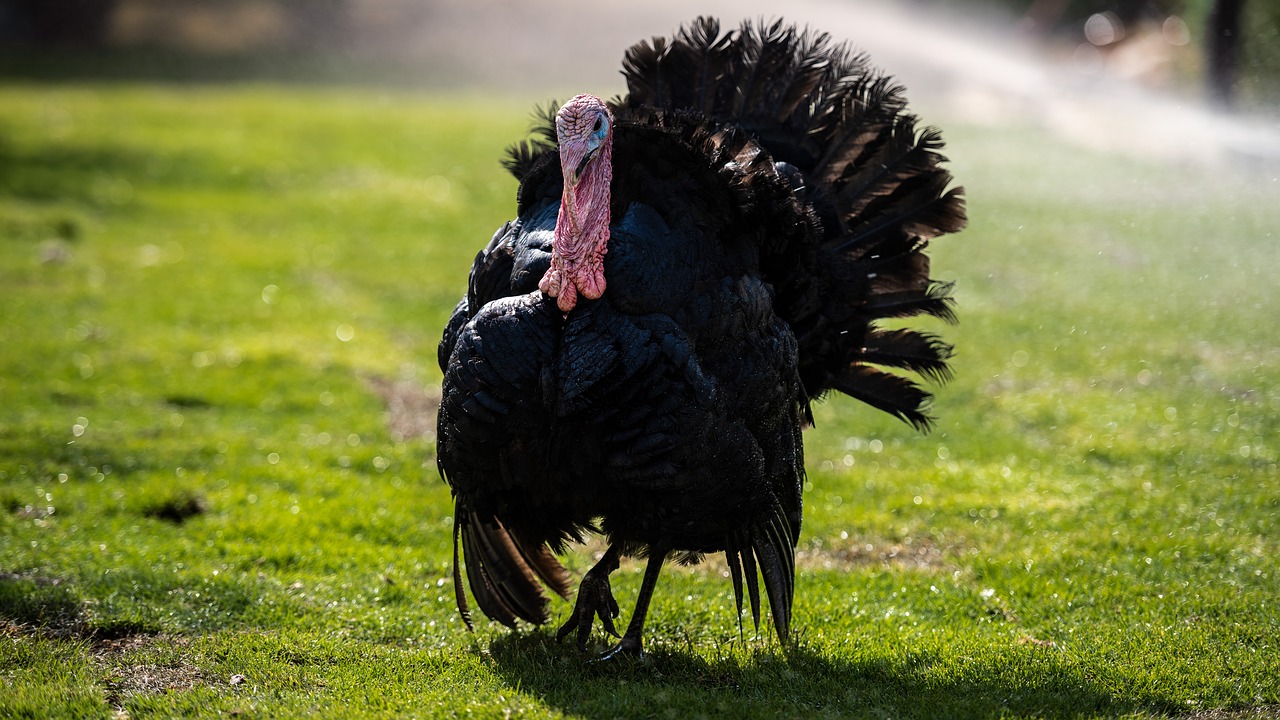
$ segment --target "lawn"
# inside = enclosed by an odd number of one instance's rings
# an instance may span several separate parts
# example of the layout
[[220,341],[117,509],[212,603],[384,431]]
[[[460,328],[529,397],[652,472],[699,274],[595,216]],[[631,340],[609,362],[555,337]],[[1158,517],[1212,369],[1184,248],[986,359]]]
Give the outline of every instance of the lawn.
[[[266,86],[7,85],[0,92],[0,717],[728,717],[1280,717],[1280,291],[1280,186],[1273,174],[1164,164],[1092,154],[1030,128],[943,124],[955,174],[968,189],[971,229],[936,244],[934,276],[957,280],[960,325],[936,328],[957,344],[956,378],[939,392],[937,430],[925,437],[846,398],[825,402],[807,439],[809,478],[792,648],[737,622],[723,560],[664,571],[650,616],[646,664],[598,667],[544,629],[462,628],[449,587],[451,502],[434,466],[435,345],[475,252],[513,211],[515,185],[495,160],[528,124],[524,103],[403,92]],[[628,562],[614,577],[626,621],[642,567]],[[581,572],[596,547],[566,560]]]

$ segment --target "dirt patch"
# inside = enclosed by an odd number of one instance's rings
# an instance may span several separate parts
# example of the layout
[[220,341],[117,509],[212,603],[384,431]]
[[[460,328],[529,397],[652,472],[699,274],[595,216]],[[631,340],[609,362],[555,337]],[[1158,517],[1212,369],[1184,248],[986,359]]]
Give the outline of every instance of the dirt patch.
[[105,638],[85,630],[83,623],[74,627],[34,627],[0,619],[0,637],[37,635],[64,640],[86,640],[95,665],[99,668],[105,701],[112,709],[117,720],[129,717],[124,705],[129,697],[185,691],[215,683],[207,673],[194,665],[183,660],[162,663],[146,662],[132,662],[130,658],[154,645],[185,647],[189,642],[187,638],[175,636],[144,634],[129,634]]
[[129,635],[94,642],[92,646],[97,663],[102,669],[102,682],[106,701],[115,711],[115,718],[129,717],[123,703],[131,697],[187,691],[197,687],[213,684],[208,675],[193,664],[180,660],[161,663],[129,661],[131,656],[155,644],[185,646],[189,641],[183,637],[148,635]]
[[130,695],[157,694],[173,691],[189,690],[200,685],[208,684],[203,671],[190,664],[180,662],[166,665],[120,665],[112,667],[105,683],[108,693],[108,701],[113,705],[120,705],[120,701]]
[[1049,649],[1056,649],[1058,646],[1056,641],[1039,639],[1028,635],[1022,635],[1017,640],[1017,644],[1022,645],[1027,645]]
[[389,430],[397,440],[414,439],[434,440],[436,436],[436,419],[440,401],[440,389],[434,386],[424,387],[420,382],[412,380],[393,380],[378,376],[366,378],[367,383],[383,400],[386,405],[386,420]]
[[38,520],[48,517],[53,514],[54,508],[50,506],[41,506],[25,505],[25,506],[14,508],[13,513],[19,519],[34,519]]
[[143,510],[144,516],[167,521],[176,524],[181,524],[188,519],[205,513],[208,505],[202,495],[194,493],[183,492],[146,506]]

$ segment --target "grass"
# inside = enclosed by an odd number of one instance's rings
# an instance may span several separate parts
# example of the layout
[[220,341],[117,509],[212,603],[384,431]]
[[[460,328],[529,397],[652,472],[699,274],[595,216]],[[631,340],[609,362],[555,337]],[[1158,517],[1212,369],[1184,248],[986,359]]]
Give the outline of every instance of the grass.
[[[958,344],[957,378],[938,395],[939,429],[923,437],[846,399],[824,403],[807,438],[810,488],[797,591],[795,648],[738,628],[721,562],[664,572],[650,617],[649,664],[598,668],[544,630],[462,629],[450,594],[450,496],[434,470],[433,439],[419,416],[439,378],[434,348],[476,250],[512,211],[514,186],[495,159],[526,127],[523,104],[462,97],[275,86],[11,85],[0,87],[0,639],[0,717],[332,716],[811,717],[1274,717],[1280,714],[1280,351],[1276,179],[1094,156],[1030,129],[946,125],[954,170],[969,190],[972,229],[936,245],[935,275],[958,280],[961,325],[941,330]],[[641,568],[626,563],[614,584],[627,617]],[[587,552],[567,561],[579,572],[591,562]]]

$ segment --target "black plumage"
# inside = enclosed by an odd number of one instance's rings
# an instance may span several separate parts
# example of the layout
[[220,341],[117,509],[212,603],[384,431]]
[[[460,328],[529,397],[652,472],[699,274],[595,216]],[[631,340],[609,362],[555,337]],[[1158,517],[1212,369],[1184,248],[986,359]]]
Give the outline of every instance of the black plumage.
[[[564,314],[537,286],[548,265],[564,181],[555,144],[554,108],[543,114],[532,139],[512,147],[505,164],[520,181],[516,219],[503,226],[475,260],[466,294],[447,325],[438,356],[445,375],[439,419],[439,468],[455,494],[455,547],[460,540],[471,593],[486,616],[508,625],[550,620],[543,585],[568,598],[571,581],[553,555],[592,532],[604,533],[610,549],[581,582],[574,611],[562,630],[584,644],[597,617],[610,633],[618,611],[607,577],[625,554],[649,558],[637,606],[619,650],[638,653],[649,597],[665,559],[697,560],[705,553],[725,553],[740,613],[746,595],[758,623],[761,576],[779,638],[788,638],[804,475],[801,429],[812,420],[809,403],[836,389],[924,429],[930,394],[895,369],[946,380],[951,347],[935,336],[881,322],[926,314],[953,321],[950,286],[930,280],[927,241],[965,226],[963,197],[942,165],[940,134],[917,129],[897,85],[828,37],[776,23],[723,32],[716,21],[702,17],[675,34],[629,48],[622,63],[630,92],[610,104],[614,119],[610,240],[604,262],[607,291]],[[463,618],[471,621],[455,557],[455,586]]]

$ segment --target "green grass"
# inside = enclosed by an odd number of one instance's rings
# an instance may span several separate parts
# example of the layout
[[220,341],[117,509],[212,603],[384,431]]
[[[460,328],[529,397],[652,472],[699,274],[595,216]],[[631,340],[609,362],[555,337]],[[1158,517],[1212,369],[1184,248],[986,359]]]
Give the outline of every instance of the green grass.
[[[1276,179],[1095,156],[1029,129],[946,126],[954,171],[970,192],[971,230],[936,244],[935,275],[958,280],[961,325],[941,330],[959,346],[956,378],[938,397],[939,429],[924,437],[847,399],[825,402],[807,439],[809,482],[792,649],[737,625],[721,561],[664,572],[650,617],[647,665],[598,668],[544,630],[462,629],[449,588],[450,496],[435,471],[432,438],[388,421],[386,391],[438,386],[434,347],[476,250],[512,211],[514,186],[495,158],[527,125],[523,103],[296,87],[0,86],[0,717],[217,716],[923,717],[1274,716],[1280,713],[1280,350]],[[641,568],[626,563],[614,584],[627,617]]]

